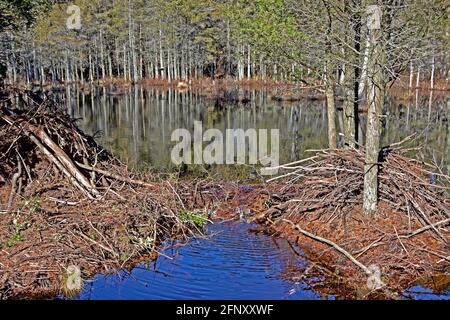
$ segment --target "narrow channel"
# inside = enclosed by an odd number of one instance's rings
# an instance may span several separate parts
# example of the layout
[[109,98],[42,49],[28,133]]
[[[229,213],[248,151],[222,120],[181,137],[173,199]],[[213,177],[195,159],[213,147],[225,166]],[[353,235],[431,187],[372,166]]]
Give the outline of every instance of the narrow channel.
[[131,299],[135,300],[146,299],[248,299],[322,299],[322,296],[303,283],[294,281],[295,271],[304,268],[307,263],[300,255],[296,254],[286,241],[251,232],[252,225],[236,222],[225,222],[208,225],[206,238],[192,240],[186,245],[166,249],[157,261],[141,265],[128,272],[123,271],[116,275],[98,275],[91,281],[86,283],[84,290],[78,298],[90,300],[103,299]]

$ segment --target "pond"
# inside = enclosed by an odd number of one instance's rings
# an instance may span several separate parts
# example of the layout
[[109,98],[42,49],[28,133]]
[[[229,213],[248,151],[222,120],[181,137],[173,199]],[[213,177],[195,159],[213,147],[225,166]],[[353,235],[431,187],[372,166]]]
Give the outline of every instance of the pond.
[[[173,90],[146,89],[134,86],[122,94],[109,93],[105,88],[98,88],[88,94],[69,87],[65,93],[55,96],[66,104],[71,115],[79,119],[80,126],[90,134],[99,134],[97,140],[131,166],[141,168],[151,167],[163,171],[172,171],[176,166],[171,162],[170,153],[176,142],[170,140],[173,130],[183,128],[193,131],[195,121],[202,121],[205,128],[230,129],[280,129],[280,164],[297,160],[312,154],[307,150],[327,148],[327,130],[326,107],[323,101],[276,102],[270,99],[265,90],[244,92],[250,102],[217,106],[214,101],[198,94]],[[294,281],[293,271],[303,269],[308,263],[297,249],[293,248],[285,241],[249,232],[251,225],[229,222],[209,225],[206,239],[195,239],[183,246],[169,244],[157,261],[140,265],[129,272],[123,270],[117,275],[99,275],[87,283],[78,299],[335,299],[331,296],[323,296],[301,281]],[[450,140],[448,119],[449,105],[445,102],[436,102],[429,110],[427,96],[418,101],[398,103],[390,103],[385,112],[388,116],[383,121],[383,145],[399,141],[415,132],[420,134],[419,142],[425,146],[417,155],[438,163],[444,171],[449,172],[449,156]],[[450,299],[450,293],[438,296],[418,286],[411,289],[410,296],[417,299]],[[342,131],[342,115],[339,111],[338,130]],[[360,132],[364,133],[365,119],[362,115]],[[222,168],[223,177],[227,178],[226,168]]]
[[[87,95],[68,86],[67,92],[59,96],[68,107],[69,113],[78,119],[81,127],[89,133],[98,135],[101,143],[130,165],[144,168],[150,166],[159,170],[170,170],[175,167],[171,160],[171,150],[177,142],[171,140],[172,132],[177,129],[186,129],[193,132],[194,121],[202,121],[204,129],[216,128],[223,132],[227,129],[279,129],[280,139],[280,163],[288,163],[311,155],[310,149],[322,149],[327,147],[327,125],[325,101],[315,100],[306,100],[295,102],[280,102],[272,100],[266,91],[246,91],[241,94],[248,97],[249,103],[232,103],[217,108],[215,101],[198,94],[173,90],[146,89],[139,87],[130,88],[121,95],[111,94],[104,88],[94,90]],[[450,106],[445,102],[435,102],[429,110],[427,97],[422,97],[416,102],[388,103],[385,112],[386,116],[383,121],[382,146],[399,141],[414,133],[421,135],[417,141],[425,146],[421,153],[426,158],[437,162],[445,172],[450,172],[449,150],[450,146],[449,121]],[[364,137],[365,125],[365,114],[361,114],[360,136]],[[342,112],[338,111],[338,132],[342,132]]]
[[[309,278],[307,282],[300,280],[300,275],[310,265],[299,250],[283,239],[279,239],[252,232],[253,225],[237,222],[222,222],[209,225],[204,238],[194,239],[186,244],[166,243],[166,247],[156,261],[142,264],[129,271],[122,270],[116,275],[97,275],[93,280],[87,281],[82,292],[76,299],[85,300],[235,300],[331,300],[340,298],[315,291],[311,286],[323,282],[320,277]],[[430,290],[417,285],[403,295],[406,299],[450,300],[450,290],[440,296],[435,294]]]

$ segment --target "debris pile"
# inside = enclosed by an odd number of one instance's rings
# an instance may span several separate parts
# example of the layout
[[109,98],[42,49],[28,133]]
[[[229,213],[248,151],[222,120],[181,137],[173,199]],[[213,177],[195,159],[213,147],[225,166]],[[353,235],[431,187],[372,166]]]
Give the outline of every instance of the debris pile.
[[268,187],[277,195],[265,200],[267,209],[264,213],[254,216],[254,220],[267,224],[275,234],[287,236],[298,244],[312,260],[318,260],[322,266],[327,266],[327,272],[352,289],[353,292],[360,292],[364,287],[364,298],[379,293],[380,286],[366,288],[366,283],[376,269],[380,274],[386,292],[389,287],[389,296],[395,295],[412,286],[413,282],[420,278],[433,276],[437,272],[449,272],[449,238],[450,208],[449,203],[450,177],[431,164],[421,163],[406,156],[412,150],[401,146],[404,142],[382,149],[379,161],[380,170],[379,181],[379,206],[377,214],[367,215],[363,213],[364,149],[325,150],[319,151],[314,157],[282,166],[283,174],[271,181],[272,185]]
[[[27,108],[21,109],[10,101],[3,101],[0,114],[0,220],[0,298],[53,296],[61,293],[76,294],[67,285],[68,273],[80,269],[82,279],[86,279],[98,273],[114,272],[144,259],[157,256],[160,245],[168,238],[184,240],[202,231],[202,225],[198,221],[209,217],[196,209],[207,206],[207,197],[202,196],[204,182],[197,181],[194,189],[175,180],[163,180],[156,174],[132,174],[128,168],[77,128],[76,122],[63,112],[48,102],[36,103],[20,96]],[[195,212],[196,220],[190,218]],[[191,213],[180,216],[180,212]]]

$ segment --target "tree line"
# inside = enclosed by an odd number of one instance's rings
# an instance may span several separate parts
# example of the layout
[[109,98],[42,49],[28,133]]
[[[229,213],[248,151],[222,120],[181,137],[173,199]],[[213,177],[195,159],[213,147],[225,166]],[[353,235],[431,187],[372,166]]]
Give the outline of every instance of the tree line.
[[[2,63],[7,66],[7,78],[10,83],[44,84],[48,83],[95,82],[114,78],[134,82],[144,79],[163,79],[167,81],[207,77],[217,78],[252,79],[314,83],[318,81],[350,85],[353,71],[360,80],[365,77],[369,42],[367,29],[364,25],[367,5],[379,2],[386,10],[385,39],[389,77],[394,78],[410,69],[415,73],[420,67],[423,73],[431,72],[432,63],[438,75],[444,75],[448,70],[445,62],[447,58],[445,30],[448,26],[446,1],[385,0],[381,1],[351,0],[252,0],[77,0],[70,3],[39,0],[15,2],[32,4],[24,13],[36,17],[36,23],[31,27],[26,24],[13,31],[10,26],[21,20],[7,13],[12,2],[1,0],[0,4],[6,13],[2,20]],[[67,10],[69,3],[80,7],[81,30],[70,30],[65,23],[70,15]],[[18,13],[11,7],[9,12]]]

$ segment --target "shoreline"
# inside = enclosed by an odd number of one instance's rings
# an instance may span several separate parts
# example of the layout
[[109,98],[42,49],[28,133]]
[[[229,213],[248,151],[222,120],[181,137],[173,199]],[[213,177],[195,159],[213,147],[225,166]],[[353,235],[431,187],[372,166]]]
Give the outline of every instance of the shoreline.
[[[282,82],[270,80],[252,79],[237,80],[233,79],[214,79],[210,78],[168,81],[164,79],[143,79],[137,82],[129,81],[117,78],[88,82],[74,82],[53,84],[49,83],[43,84],[36,83],[32,84],[20,83],[6,86],[11,90],[31,90],[35,88],[47,92],[59,92],[64,91],[69,87],[74,87],[84,93],[89,94],[95,88],[103,88],[108,89],[107,94],[112,95],[124,95],[133,87],[163,91],[174,90],[181,93],[190,92],[204,96],[209,99],[223,100],[223,102],[236,102],[249,103],[249,98],[245,91],[260,90],[266,91],[273,101],[290,103],[305,100],[326,100],[323,84],[313,83],[306,85],[302,83]],[[402,77],[389,85],[388,93],[391,98],[400,101],[413,101],[419,96],[428,96],[433,92],[433,99],[439,101],[447,99],[450,91],[450,82],[445,79],[436,79],[432,89],[428,80],[422,80],[410,88],[405,78]],[[336,101],[342,102],[344,99],[337,90],[335,97]],[[364,109],[364,102],[361,108]]]

